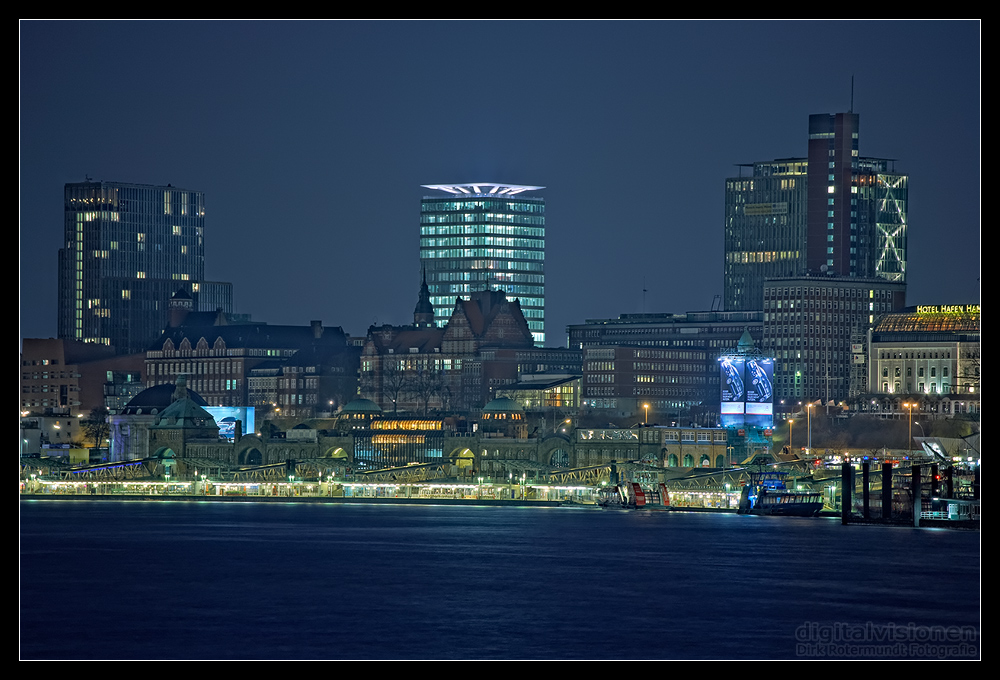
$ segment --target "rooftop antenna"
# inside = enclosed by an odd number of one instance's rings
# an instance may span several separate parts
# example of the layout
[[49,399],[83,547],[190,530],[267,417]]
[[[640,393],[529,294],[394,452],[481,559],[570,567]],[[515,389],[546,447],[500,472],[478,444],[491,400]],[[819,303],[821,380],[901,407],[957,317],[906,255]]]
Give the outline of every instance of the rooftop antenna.
[[646,280],[644,276],[642,294],[643,294],[642,303],[642,313],[645,314],[645,305],[647,289],[646,286]]
[[851,96],[850,98],[851,102],[849,112],[853,113],[854,86],[854,76],[852,73],[851,82]]

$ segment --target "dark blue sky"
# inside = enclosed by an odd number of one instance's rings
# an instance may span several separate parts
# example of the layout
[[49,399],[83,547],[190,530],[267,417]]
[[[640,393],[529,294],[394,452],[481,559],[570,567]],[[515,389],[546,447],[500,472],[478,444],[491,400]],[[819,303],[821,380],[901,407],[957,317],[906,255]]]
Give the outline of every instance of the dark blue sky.
[[808,114],[848,111],[851,76],[855,76],[854,111],[860,114],[860,155],[898,159],[896,169],[910,174],[909,304],[979,303],[981,143],[981,24],[974,22],[42,22],[20,23],[21,337],[55,336],[57,252],[62,238],[62,184],[85,179],[165,184],[206,192],[206,278],[234,282],[238,310],[271,324],[305,324],[314,318],[361,336],[372,322],[409,323],[419,286],[418,224],[421,183],[492,181],[547,186],[547,344],[564,345],[566,324],[642,310],[645,280],[647,313],[708,309],[722,289],[724,182],[738,163],[806,155]]

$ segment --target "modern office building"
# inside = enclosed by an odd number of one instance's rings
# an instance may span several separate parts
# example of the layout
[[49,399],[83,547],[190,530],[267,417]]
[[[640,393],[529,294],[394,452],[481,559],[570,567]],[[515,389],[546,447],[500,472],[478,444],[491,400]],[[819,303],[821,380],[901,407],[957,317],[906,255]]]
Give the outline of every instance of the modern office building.
[[726,179],[724,305],[727,310],[761,310],[765,279],[820,274],[851,278],[877,278],[905,284],[908,176],[895,172],[893,160],[860,157],[858,153],[859,115],[852,113],[810,115],[807,158],[791,158],[741,165],[740,177]]
[[[795,275],[806,270],[807,228],[807,160],[794,158],[741,165],[741,177],[727,179],[726,187],[725,272],[724,304],[726,310],[760,310],[763,297],[763,283],[766,278]],[[743,168],[749,168],[749,176],[742,176]]]
[[488,183],[423,185],[424,188],[440,191],[446,195],[428,196],[421,200],[420,241],[420,257],[434,311],[435,324],[442,326],[450,320],[457,298],[469,299],[471,293],[488,289],[503,291],[511,301],[517,300],[537,346],[545,343],[545,204],[543,198],[524,194],[544,187]]
[[867,377],[863,358],[857,356],[862,350],[867,332],[882,315],[902,309],[905,304],[905,284],[878,278],[831,277],[819,275],[769,279],[763,285],[764,329],[763,350],[774,359],[774,404],[777,409],[787,411],[800,402],[817,400],[840,402],[855,394],[866,392]]
[[758,340],[763,334],[761,312],[710,312],[679,314],[625,314],[615,319],[594,319],[567,328],[570,349],[582,349],[584,354],[581,405],[584,409],[606,410],[621,416],[636,415],[649,418],[651,422],[660,422],[689,413],[696,407],[701,407],[703,420],[713,424],[717,420],[720,383],[718,356],[736,346],[745,331]]
[[89,181],[65,185],[64,219],[64,246],[59,250],[58,338],[113,346],[121,354],[142,352],[166,325],[168,300],[181,286],[190,291],[197,310],[203,309],[200,298],[204,286],[205,304],[231,313],[232,299],[231,284],[204,282],[204,193],[172,187]]

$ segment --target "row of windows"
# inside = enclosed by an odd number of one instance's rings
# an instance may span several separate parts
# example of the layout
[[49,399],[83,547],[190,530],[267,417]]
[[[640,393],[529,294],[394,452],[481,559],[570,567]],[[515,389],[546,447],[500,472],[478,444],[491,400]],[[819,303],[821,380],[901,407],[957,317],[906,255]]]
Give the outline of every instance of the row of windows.
[[939,359],[937,358],[951,359],[951,351],[915,352],[882,351],[878,354],[880,359]]
[[544,226],[540,228],[536,227],[482,224],[475,225],[449,226],[421,226],[421,236],[457,236],[485,234],[545,238]]
[[497,246],[512,248],[544,249],[544,240],[495,236],[466,236],[462,237],[442,238],[420,238],[420,248],[456,247]]
[[421,225],[448,224],[463,224],[474,223],[480,228],[485,226],[484,222],[492,223],[503,222],[518,225],[536,225],[544,227],[545,221],[544,216],[480,213],[473,214],[465,213],[452,213],[448,214],[422,214],[421,219]]
[[655,362],[633,362],[632,366],[633,370],[642,371],[659,371],[690,372],[696,372],[704,370],[704,366],[699,364],[683,364]]
[[[503,260],[529,260],[544,261],[544,250],[521,250],[498,248],[469,248],[465,249],[421,250],[421,259],[451,258],[495,258]],[[508,265],[503,268],[510,268]]]
[[690,375],[669,375],[658,374],[654,375],[637,375],[633,376],[633,382],[640,383],[655,383],[678,384],[705,384],[706,381],[704,376]]
[[219,361],[211,361],[209,362],[176,362],[150,363],[151,370],[150,375],[165,375],[194,374],[203,375],[212,374],[239,373],[242,367],[241,362]]
[[[509,299],[521,295],[527,295],[544,296],[544,286],[535,286],[504,283],[496,287],[507,293]],[[456,295],[466,295],[477,290],[481,290],[481,286],[474,284],[452,283],[450,284],[440,284],[428,286],[436,293],[452,293]]]
[[[929,377],[937,377],[937,367],[930,367],[929,372]],[[890,369],[887,367],[882,367],[882,378],[888,378]],[[949,377],[949,367],[945,366],[942,369],[942,377]],[[918,377],[925,377],[925,367],[918,367]],[[894,377],[901,377],[901,368],[897,366],[894,369]],[[913,373],[913,367],[906,367],[906,377],[912,377]]]
[[475,282],[499,282],[507,281],[519,283],[535,283],[544,284],[544,274],[523,274],[508,272],[484,271],[476,272],[437,272],[431,275],[431,279],[436,282],[466,281]]
[[65,190],[65,201],[67,210],[79,210],[84,207],[102,208],[109,207],[123,211],[151,214],[155,213],[204,216],[204,194],[200,192],[192,192],[154,187],[118,186],[103,184],[67,186]]
[[788,298],[800,298],[804,296],[819,296],[831,298],[836,297],[880,299],[888,299],[892,297],[892,291],[885,289],[843,288],[831,288],[827,287],[819,288],[806,287],[778,288],[767,286],[765,290],[765,298],[779,297]]
[[461,200],[443,199],[424,199],[421,206],[422,213],[472,211],[495,210],[506,212],[520,212],[543,213],[545,209],[544,199],[537,199],[533,201],[493,199]]

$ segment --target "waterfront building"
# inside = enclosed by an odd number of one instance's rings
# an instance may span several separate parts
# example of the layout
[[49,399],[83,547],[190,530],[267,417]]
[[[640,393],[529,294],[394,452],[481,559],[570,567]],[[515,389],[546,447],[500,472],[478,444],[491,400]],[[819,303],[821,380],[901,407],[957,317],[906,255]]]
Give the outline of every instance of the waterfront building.
[[64,246],[59,250],[58,338],[112,346],[119,354],[141,353],[163,328],[167,320],[167,302],[180,285],[192,292],[195,309],[232,311],[232,284],[204,281],[205,202],[203,193],[174,187],[88,181],[64,185]]
[[979,305],[935,305],[911,307],[904,311],[883,315],[871,330],[867,347],[868,391],[859,397],[859,405],[867,410],[869,403],[873,403],[879,412],[898,412],[905,409],[902,403],[918,403],[914,411],[939,417],[978,413],[981,390],[980,374],[981,358],[981,319]]
[[541,346],[545,343],[545,204],[543,198],[525,194],[545,188],[541,187],[486,182],[482,183],[423,185],[427,189],[442,191],[446,195],[426,196],[421,201],[420,236],[420,257],[434,311],[434,322],[441,327],[450,319],[456,296],[468,299],[472,293],[489,289],[503,291],[509,299],[518,301],[535,343]]
[[733,447],[728,444],[730,432],[723,428],[705,428],[659,427],[655,429],[661,438],[663,453],[662,466],[670,468],[727,468],[742,461],[733,457]]
[[763,348],[774,360],[774,380],[775,406],[786,411],[795,409],[799,402],[821,399],[825,402],[842,402],[850,395],[867,392],[867,377],[863,359],[856,356],[864,345],[866,334],[880,316],[903,308],[905,304],[905,284],[880,278],[857,278],[816,275],[768,279],[763,286],[764,325]]
[[[108,417],[109,429],[109,461],[135,460],[148,458],[151,454],[149,448],[150,428],[159,423],[161,414],[175,401],[176,385],[170,384],[162,384],[146,389],[139,393],[118,412]],[[185,395],[199,407],[207,407],[205,400],[195,392],[186,389],[186,382],[182,376],[177,383],[185,385]]]
[[726,310],[761,310],[764,282],[769,278],[824,274],[853,278],[877,278],[905,284],[907,239],[908,177],[895,171],[894,160],[859,157],[859,115],[852,113],[810,115],[809,122],[808,156],[741,165],[740,177],[726,179],[725,222],[724,305]]
[[[286,481],[290,470],[308,477],[343,477],[344,473],[393,469],[385,479],[392,484],[441,476],[472,480],[476,474],[498,479],[538,479],[567,468],[578,470],[572,475],[578,483],[597,485],[609,481],[609,468],[640,475],[635,481],[662,482],[662,468],[723,468],[731,465],[727,452],[727,431],[720,428],[679,427],[577,428],[570,425],[556,432],[528,431],[524,410],[510,398],[492,399],[476,415],[476,426],[470,429],[464,419],[400,417],[385,413],[371,401],[361,399],[346,403],[335,418],[280,430],[270,422],[263,422],[259,433],[240,433],[230,440],[219,438],[218,425],[200,397],[188,390],[182,378],[176,385],[160,385],[139,395],[120,416],[113,419],[113,461],[148,460],[150,471],[168,461],[178,479],[190,478],[196,470],[216,477],[231,471],[258,482],[271,479]],[[272,467],[257,470],[235,469],[246,465]],[[430,464],[440,469],[434,472],[418,466]]]

